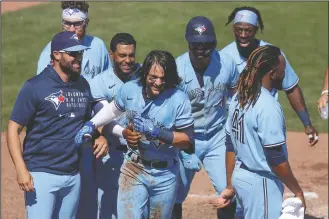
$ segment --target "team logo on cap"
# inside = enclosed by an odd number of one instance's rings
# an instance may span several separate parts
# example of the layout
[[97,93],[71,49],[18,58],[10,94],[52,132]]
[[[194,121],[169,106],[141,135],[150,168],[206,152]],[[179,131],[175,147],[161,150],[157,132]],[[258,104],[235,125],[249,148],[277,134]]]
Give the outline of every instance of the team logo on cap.
[[199,26],[195,28],[195,32],[196,31],[200,34],[198,35],[202,35],[202,33],[206,31],[206,27],[203,25],[201,26]]
[[64,12],[69,15],[70,15],[70,16],[74,14],[79,13],[79,9],[75,8],[72,9],[70,8],[64,11]]
[[243,16],[243,14],[238,14],[237,16],[237,20],[241,20]]
[[45,100],[50,101],[54,106],[56,110],[57,111],[61,103],[63,103],[65,100],[65,96],[64,98],[63,93],[61,89],[60,91],[59,91],[55,93],[50,94],[49,96],[45,97]]
[[78,38],[77,34],[73,34],[70,38],[71,39],[73,39],[77,41],[78,42],[79,42],[79,38]]

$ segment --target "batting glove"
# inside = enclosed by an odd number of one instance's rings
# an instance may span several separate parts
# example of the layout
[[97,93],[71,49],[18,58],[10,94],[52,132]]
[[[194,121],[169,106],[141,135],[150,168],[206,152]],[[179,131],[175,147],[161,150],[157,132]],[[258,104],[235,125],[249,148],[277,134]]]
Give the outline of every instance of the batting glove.
[[188,154],[183,151],[180,151],[180,157],[182,161],[183,165],[186,169],[194,170],[198,172],[200,171],[202,167],[202,163],[198,157],[193,153],[194,154]]
[[149,119],[147,119],[137,115],[137,116],[134,117],[133,121],[135,130],[140,133],[144,134],[146,137],[147,138],[158,138],[159,133],[160,129],[160,128],[154,126],[151,120]]
[[75,142],[77,145],[81,145],[84,142],[90,140],[95,132],[95,128],[94,124],[90,121],[89,121],[84,124],[84,125],[77,133],[75,137]]

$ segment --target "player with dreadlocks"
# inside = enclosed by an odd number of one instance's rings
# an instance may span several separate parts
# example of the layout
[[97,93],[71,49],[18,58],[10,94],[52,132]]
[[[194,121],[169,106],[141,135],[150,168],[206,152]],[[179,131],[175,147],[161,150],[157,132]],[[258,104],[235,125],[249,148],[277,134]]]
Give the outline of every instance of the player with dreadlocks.
[[212,204],[219,209],[227,206],[235,194],[242,207],[244,218],[264,218],[275,219],[280,218],[284,187],[283,183],[289,188],[302,203],[305,211],[306,207],[303,192],[293,174],[287,159],[286,132],[284,115],[281,107],[278,101],[272,96],[270,92],[273,88],[280,89],[281,82],[285,76],[285,70],[286,64],[285,59],[278,47],[268,45],[267,46],[259,47],[250,54],[247,65],[242,72],[239,78],[237,93],[233,96],[229,108],[229,113],[226,125],[226,163],[227,187]]
[[[253,7],[244,6],[244,7],[235,8],[232,13],[228,16],[227,25],[233,21],[233,25],[232,30],[236,40],[226,46],[222,51],[231,55],[236,62],[239,73],[241,73],[245,66],[248,58],[253,51],[258,47],[271,44],[261,40],[254,38],[260,28],[261,33],[264,29],[263,21],[259,10]],[[281,88],[285,91],[288,99],[292,107],[304,125],[304,130],[309,138],[309,144],[312,146],[318,142],[318,132],[312,125],[301,88],[298,85],[299,78],[291,66],[283,53],[282,54],[285,59],[286,65],[285,71],[286,75],[282,82]],[[277,97],[277,89],[273,88],[271,91],[272,95]]]

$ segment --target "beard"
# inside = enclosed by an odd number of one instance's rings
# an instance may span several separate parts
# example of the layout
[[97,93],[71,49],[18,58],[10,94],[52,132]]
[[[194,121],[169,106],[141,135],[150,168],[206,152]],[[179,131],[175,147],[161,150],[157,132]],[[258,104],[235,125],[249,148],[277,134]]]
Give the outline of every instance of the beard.
[[239,42],[237,41],[236,40],[237,48],[238,50],[240,55],[246,59],[248,59],[250,55],[255,49],[259,47],[259,43],[260,41],[256,39],[255,38],[255,42],[254,43],[250,43],[247,47],[241,47]]
[[[81,61],[78,61],[76,60],[70,63],[71,62],[67,62],[62,59],[61,61],[60,59],[59,65],[63,72],[64,72],[68,75],[69,81],[77,81],[80,76],[81,70]],[[78,63],[80,66],[78,69],[74,68],[73,65],[74,63]]]

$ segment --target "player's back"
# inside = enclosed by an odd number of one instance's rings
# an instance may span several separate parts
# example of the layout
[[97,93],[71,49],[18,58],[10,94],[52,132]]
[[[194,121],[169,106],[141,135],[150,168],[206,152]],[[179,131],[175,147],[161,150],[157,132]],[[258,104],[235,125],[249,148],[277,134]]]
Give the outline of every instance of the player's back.
[[271,175],[275,175],[267,162],[264,152],[264,147],[272,147],[284,144],[285,140],[285,124],[282,109],[280,105],[270,93],[268,90],[262,87],[261,92],[254,106],[250,106],[247,108],[241,109],[237,99],[237,93],[233,97],[229,108],[228,131],[231,136],[232,142],[233,143],[237,159],[243,163],[250,171],[260,171]]

